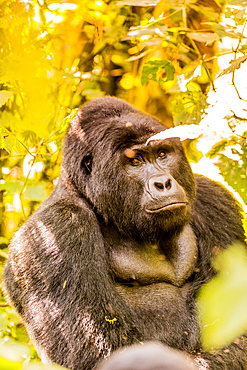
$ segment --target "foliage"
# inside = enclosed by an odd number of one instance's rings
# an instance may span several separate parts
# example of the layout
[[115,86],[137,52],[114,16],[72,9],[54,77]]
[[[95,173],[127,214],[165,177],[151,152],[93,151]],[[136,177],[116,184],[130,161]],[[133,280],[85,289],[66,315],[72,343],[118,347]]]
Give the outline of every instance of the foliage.
[[159,82],[160,81],[164,82],[169,81],[174,79],[174,66],[168,61],[160,59],[152,59],[149,61],[143,66],[141,79],[142,85],[145,85],[150,80]]
[[31,353],[31,350],[29,346],[18,343],[0,341],[0,370],[24,370],[22,369],[31,370],[60,370],[65,369],[57,365],[42,365],[41,363],[34,361],[29,361]]
[[206,97],[202,94],[201,90],[193,90],[188,87],[187,91],[178,93],[174,97],[171,102],[173,109],[174,125],[190,124],[198,124],[201,120],[203,114],[205,114],[206,102]]
[[[241,95],[236,80],[237,73],[245,66],[247,43],[244,33],[247,19],[246,2],[241,0],[232,0],[227,3],[223,0],[200,2],[196,0],[122,0],[117,2],[100,0],[75,0],[69,3],[50,0],[37,1],[3,0],[0,4],[0,155],[1,159],[0,178],[0,254],[1,269],[7,257],[7,246],[13,233],[50,193],[58,178],[61,160],[61,143],[70,121],[80,106],[88,100],[108,94],[125,99],[139,108],[163,120],[169,126],[174,125],[198,124],[210,107],[207,98],[210,92],[217,90],[215,86],[218,80],[229,76],[239,100],[245,105],[246,101]],[[245,117],[234,112],[228,117],[229,135],[222,140],[218,141],[208,154],[210,158],[217,158],[217,164],[223,177],[242,197],[243,201],[247,202],[246,188],[247,160]],[[6,341],[27,343],[28,339],[22,324],[0,294],[0,338]],[[220,42],[226,38],[234,42],[233,57],[228,67],[220,71],[218,63],[220,56],[232,53],[232,48],[222,49]],[[197,161],[201,156],[195,148],[195,140],[186,144],[190,160]],[[19,369],[21,361],[14,364],[5,361],[5,369]],[[31,358],[37,358],[32,349]]]
[[241,245],[234,245],[217,256],[214,261],[214,268],[220,273],[204,286],[201,291],[198,302],[199,317],[201,318],[202,331],[202,341],[205,349],[221,347],[232,342],[237,337],[243,334],[247,331],[247,323],[246,310],[247,298],[246,294],[247,284],[247,253],[245,248]]
[[[233,126],[229,125],[232,130],[232,135],[229,139],[225,139],[221,141],[214,145],[207,155],[212,158],[218,155],[218,160],[216,164],[219,168],[222,175],[228,184],[238,192],[241,196],[244,202],[247,204],[247,143],[246,139],[247,135],[247,131],[243,131],[243,136],[235,136],[234,133],[236,125]],[[225,154],[227,149],[229,149],[234,158],[230,158]]]

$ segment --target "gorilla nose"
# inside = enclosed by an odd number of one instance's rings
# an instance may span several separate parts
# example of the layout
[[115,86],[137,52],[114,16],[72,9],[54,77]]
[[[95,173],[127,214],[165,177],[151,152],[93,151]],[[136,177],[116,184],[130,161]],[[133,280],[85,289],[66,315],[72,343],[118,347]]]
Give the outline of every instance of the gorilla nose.
[[172,177],[165,175],[161,175],[157,176],[153,176],[149,179],[148,184],[149,191],[152,193],[157,193],[158,196],[162,192],[170,191],[174,185],[175,185],[173,180]]
[[165,182],[157,181],[156,180],[153,184],[154,186],[157,190],[161,190],[162,191],[166,189],[166,190],[170,190],[172,186],[172,182],[170,178],[168,178]]

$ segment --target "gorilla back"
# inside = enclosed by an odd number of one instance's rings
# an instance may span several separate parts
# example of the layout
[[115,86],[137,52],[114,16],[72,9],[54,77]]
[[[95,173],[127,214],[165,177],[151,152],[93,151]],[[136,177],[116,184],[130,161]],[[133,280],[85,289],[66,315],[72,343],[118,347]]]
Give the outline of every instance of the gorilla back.
[[64,142],[61,175],[57,185],[50,196],[15,234],[11,242],[8,261],[4,270],[5,288],[8,299],[22,317],[32,340],[44,362],[52,361],[73,370],[95,370],[101,360],[120,347],[152,340],[160,341],[169,346],[191,354],[202,368],[239,370],[245,368],[245,351],[244,338],[230,345],[228,349],[206,354],[200,351],[200,336],[195,309],[195,295],[200,286],[211,278],[214,273],[210,266],[213,247],[225,248],[236,241],[245,242],[238,204],[224,188],[206,178],[193,175],[178,137],[146,143],[148,138],[166,128],[160,121],[139,111],[124,101],[108,97],[95,100],[86,104],[72,121]]

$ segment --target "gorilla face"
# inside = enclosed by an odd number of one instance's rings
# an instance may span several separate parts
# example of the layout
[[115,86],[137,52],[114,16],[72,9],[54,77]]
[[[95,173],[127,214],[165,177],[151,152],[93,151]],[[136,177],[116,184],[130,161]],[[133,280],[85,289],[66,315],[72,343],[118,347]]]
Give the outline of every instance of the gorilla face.
[[[180,230],[188,220],[192,203],[195,196],[195,188],[194,177],[179,139],[174,138],[163,141],[150,142],[147,146],[145,142],[150,136],[165,129],[164,125],[153,117],[143,114],[131,107],[135,111],[122,110],[120,116],[103,118],[96,124],[95,131],[88,130],[81,116],[76,122],[76,129],[72,127],[68,135],[77,138],[79,148],[78,158],[81,152],[83,157],[79,159],[80,167],[76,175],[69,176],[78,179],[75,187],[79,188],[93,206],[98,215],[103,217],[105,222],[114,224],[122,232],[150,239],[167,230],[174,232],[174,229]],[[66,167],[67,173],[75,166]]]
[[[177,139],[171,139],[161,142],[151,142],[148,146],[144,144],[132,146],[131,148],[125,150],[125,168],[128,176],[135,181],[141,186],[141,193],[140,204],[142,213],[145,217],[154,220],[151,222],[156,222],[156,227],[158,222],[163,231],[173,226],[182,226],[189,216],[191,203],[193,199],[193,187],[194,183],[193,176],[187,163],[183,159],[185,154],[181,151],[182,147]],[[182,161],[185,175],[187,169],[187,178],[181,179],[181,176],[178,177],[179,165]]]

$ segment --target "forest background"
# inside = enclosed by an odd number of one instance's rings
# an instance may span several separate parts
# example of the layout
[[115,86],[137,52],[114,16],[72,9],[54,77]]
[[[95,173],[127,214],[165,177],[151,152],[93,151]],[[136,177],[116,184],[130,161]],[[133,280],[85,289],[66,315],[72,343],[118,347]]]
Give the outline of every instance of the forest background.
[[[39,0],[0,0],[0,236],[0,262],[1,270],[8,256],[8,244],[13,233],[50,193],[58,179],[61,160],[61,143],[70,121],[80,106],[88,100],[107,95],[115,96],[125,100],[142,110],[161,119],[168,126],[184,126],[190,140],[184,142],[193,171],[205,175],[223,183],[242,204],[245,231],[247,227],[247,84],[247,0],[129,0],[110,1],[96,0],[63,1]],[[215,266],[220,272],[218,278],[202,292],[199,298],[204,346],[209,349],[225,345],[247,330],[246,308],[247,304],[247,259],[245,250],[240,246],[233,246],[228,253],[216,258]],[[28,343],[28,336],[19,318],[0,293],[0,370],[41,369],[35,350]],[[215,325],[206,325],[218,321]]]

